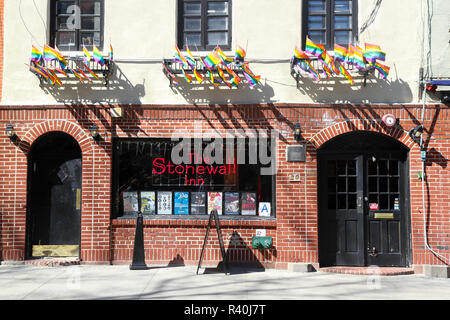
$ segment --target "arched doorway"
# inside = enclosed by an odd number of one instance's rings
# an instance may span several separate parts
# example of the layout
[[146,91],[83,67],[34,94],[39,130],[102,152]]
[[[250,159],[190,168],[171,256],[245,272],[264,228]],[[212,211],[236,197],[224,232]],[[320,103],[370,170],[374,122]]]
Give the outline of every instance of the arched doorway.
[[27,258],[34,258],[46,256],[60,257],[65,256],[79,256],[79,251],[81,227],[81,150],[76,140],[68,134],[61,132],[50,132],[39,137],[32,145],[28,159],[28,173],[27,248],[26,252]]
[[321,266],[366,266],[370,265],[387,266],[407,266],[410,260],[409,227],[409,204],[408,149],[396,140],[382,134],[364,131],[341,134],[327,142],[318,149],[319,249],[319,261]]

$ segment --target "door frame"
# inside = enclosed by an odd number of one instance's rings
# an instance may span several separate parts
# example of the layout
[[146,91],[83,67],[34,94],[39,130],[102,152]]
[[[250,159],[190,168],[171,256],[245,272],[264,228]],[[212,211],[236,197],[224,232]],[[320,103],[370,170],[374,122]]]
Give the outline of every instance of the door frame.
[[[319,148],[317,154],[317,179],[318,219],[318,254],[320,266],[330,266],[326,260],[324,264],[320,261],[324,253],[321,254],[321,250],[320,246],[324,239],[321,235],[320,225],[323,220],[322,216],[327,209],[324,205],[326,202],[321,200],[328,196],[324,189],[324,185],[322,180],[325,176],[322,171],[327,169],[323,164],[325,160],[331,156],[342,157],[349,156],[347,157],[362,155],[363,178],[363,196],[366,196],[367,188],[366,161],[369,154],[371,155],[379,153],[397,153],[394,151],[384,151],[379,149],[371,150],[338,151],[330,150],[324,150]],[[404,251],[404,258],[402,259],[407,267],[412,265],[412,232],[411,219],[410,168],[410,150],[405,146],[396,140],[383,134],[378,135],[390,140],[394,143],[401,144],[404,150],[399,150],[398,153],[405,153],[405,158],[403,168],[403,175],[404,187],[402,191],[404,194],[404,200],[401,208],[404,213],[404,223],[403,225],[405,238],[403,242],[405,246]],[[368,243],[368,234],[367,230],[368,214],[368,204],[364,200],[363,235],[364,240],[363,257],[363,266],[368,266],[368,253],[366,247]],[[333,143],[333,138],[327,142]],[[340,135],[334,138],[342,136]]]
[[81,256],[82,230],[82,207],[83,199],[82,195],[83,175],[83,154],[80,146],[77,140],[71,135],[65,132],[61,131],[50,131],[40,136],[35,140],[31,146],[27,155],[27,181],[26,188],[27,192],[26,203],[26,215],[25,238],[25,259],[36,259],[37,257],[32,256],[33,247],[32,238],[33,226],[32,222],[31,197],[32,177],[33,163],[34,165],[33,156],[33,152],[35,152],[36,144],[42,139],[49,138],[49,135],[56,133],[65,135],[67,139],[73,140],[76,144],[80,150],[81,168],[81,175],[80,179],[81,183],[80,200],[80,226],[79,235],[78,254],[78,258],[82,257]]

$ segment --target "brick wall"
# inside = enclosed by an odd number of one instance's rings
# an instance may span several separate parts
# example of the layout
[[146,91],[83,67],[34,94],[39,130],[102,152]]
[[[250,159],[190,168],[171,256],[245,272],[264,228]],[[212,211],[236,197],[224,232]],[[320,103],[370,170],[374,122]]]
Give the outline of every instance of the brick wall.
[[[199,130],[223,133],[231,129],[277,129],[280,133],[277,154],[279,165],[276,180],[276,218],[262,221],[236,220],[223,220],[223,234],[228,256],[235,261],[284,268],[288,262],[318,262],[317,197],[316,149],[331,138],[348,131],[365,130],[380,132],[398,140],[410,148],[411,238],[414,264],[437,264],[442,263],[425,248],[423,238],[422,185],[416,176],[421,169],[420,152],[417,145],[409,138],[407,131],[416,125],[421,118],[422,106],[416,105],[297,105],[279,104],[275,105],[192,106],[172,105],[124,106],[124,116],[119,119],[110,117],[109,106],[49,106],[41,107],[19,106],[0,106],[0,210],[1,214],[0,245],[3,260],[24,260],[26,211],[27,155],[33,142],[45,132],[62,131],[74,137],[81,147],[83,160],[81,259],[86,263],[129,263],[131,259],[135,226],[133,220],[115,219],[110,221],[112,136],[127,137],[170,137],[174,130],[191,132]],[[426,164],[427,177],[425,190],[428,238],[431,247],[448,258],[450,241],[449,199],[450,175],[447,167],[450,149],[449,135],[446,128],[450,125],[448,105],[427,105],[425,117],[425,139],[429,153]],[[207,221],[203,220],[159,219],[144,221],[146,256],[149,263],[177,263],[196,264],[200,253]],[[303,142],[307,142],[307,163],[285,163],[285,146],[295,143],[291,132],[296,122],[301,124]],[[274,249],[265,251],[251,249],[251,239],[257,229],[267,229],[267,236],[274,236]],[[212,229],[204,264],[209,264],[220,260],[217,236]],[[386,113],[391,113],[400,119],[400,128],[386,129],[378,120]],[[20,141],[13,145],[3,132],[7,123],[13,123]],[[102,140],[96,143],[89,135],[89,129],[94,122],[99,127]],[[302,181],[295,183],[289,182],[289,173],[301,173]]]

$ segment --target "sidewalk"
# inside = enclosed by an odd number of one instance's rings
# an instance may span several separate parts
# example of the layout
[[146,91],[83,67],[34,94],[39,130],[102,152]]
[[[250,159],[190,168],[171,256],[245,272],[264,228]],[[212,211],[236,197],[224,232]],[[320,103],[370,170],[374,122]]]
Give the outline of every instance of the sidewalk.
[[0,299],[14,300],[31,299],[45,300],[72,299],[123,299],[196,300],[200,299],[225,300],[282,300],[291,299],[295,300],[310,299],[392,299],[450,299],[450,279],[427,278],[422,275],[380,276],[369,276],[338,274],[321,272],[299,273],[268,269],[264,271],[250,269],[232,268],[230,276],[221,273],[205,274],[203,267],[196,276],[196,266],[180,266],[176,267],[158,266],[149,266],[149,270],[131,271],[128,265],[88,265],[57,267],[39,267],[28,265],[0,265]]

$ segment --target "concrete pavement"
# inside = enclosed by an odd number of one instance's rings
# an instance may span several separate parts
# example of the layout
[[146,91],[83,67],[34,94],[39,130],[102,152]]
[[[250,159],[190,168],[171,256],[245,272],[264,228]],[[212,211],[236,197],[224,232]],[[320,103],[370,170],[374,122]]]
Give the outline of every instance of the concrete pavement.
[[31,299],[45,300],[86,299],[122,299],[195,300],[268,300],[337,299],[367,299],[371,300],[384,299],[450,299],[450,279],[427,278],[422,275],[384,276],[368,276],[337,274],[320,272],[300,273],[268,269],[264,271],[253,269],[232,268],[230,276],[221,273],[205,274],[203,267],[196,276],[196,266],[149,266],[149,270],[131,271],[128,265],[79,265],[60,267],[38,267],[31,265],[0,265],[0,299],[26,300]]

